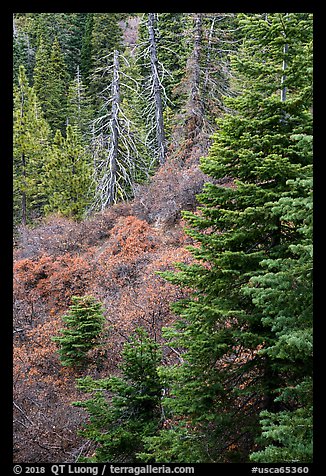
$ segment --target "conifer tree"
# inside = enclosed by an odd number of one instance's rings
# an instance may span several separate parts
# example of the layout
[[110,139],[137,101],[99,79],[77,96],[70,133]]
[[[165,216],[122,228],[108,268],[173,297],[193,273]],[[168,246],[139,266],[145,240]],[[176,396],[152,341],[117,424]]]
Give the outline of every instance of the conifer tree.
[[[288,226],[288,248],[283,257],[264,261],[260,264],[267,270],[261,276],[253,277],[246,288],[247,294],[252,297],[254,303],[262,313],[262,322],[275,332],[276,338],[271,344],[261,351],[261,355],[266,355],[284,376],[283,384],[275,393],[275,402],[279,402],[279,411],[270,411],[266,410],[261,413],[262,437],[259,442],[259,449],[250,456],[251,461],[264,462],[311,462],[313,453],[313,403],[312,380],[312,319],[313,313],[312,284],[313,256],[312,234],[313,230],[312,167],[307,165],[300,178],[287,181],[291,189],[273,205],[272,211],[280,218],[284,228]],[[305,161],[312,155],[312,136],[296,135],[292,139],[298,143],[298,151]]]
[[85,84],[82,79],[79,66],[77,67],[75,78],[70,82],[68,91],[67,102],[67,122],[73,126],[76,126],[77,130],[80,131],[82,142],[86,145],[88,145],[90,141],[91,128],[91,124],[94,114],[90,99]]
[[[244,38],[242,47],[233,59],[233,67],[241,86],[241,94],[226,103],[235,110],[218,121],[219,128],[208,156],[201,161],[201,169],[214,179],[216,183],[207,183],[200,198],[202,206],[197,214],[183,213],[189,224],[186,232],[199,244],[191,248],[197,263],[190,266],[180,266],[179,273],[165,275],[170,281],[193,289],[192,298],[177,303],[172,307],[181,317],[173,329],[165,332],[174,347],[184,351],[181,364],[161,371],[167,382],[173,381],[171,392],[163,403],[169,423],[159,436],[146,441],[147,456],[159,461],[178,462],[181,454],[184,462],[226,462],[248,461],[250,452],[255,451],[251,459],[258,461],[309,461],[311,457],[311,289],[307,277],[311,244],[310,217],[303,218],[310,207],[309,167],[312,161],[307,144],[312,132],[311,103],[312,73],[311,58],[312,26],[310,14],[242,15]],[[261,412],[266,449],[257,448],[259,432],[259,416]],[[297,137],[303,138],[306,154],[298,145]],[[222,185],[225,178],[233,179],[232,187]],[[291,435],[296,423],[301,426]]]
[[92,36],[94,17],[94,13],[87,13],[86,16],[84,29],[82,38],[81,51],[81,55],[80,68],[82,76],[88,81],[90,72],[92,68]]
[[92,193],[92,189],[91,168],[89,162],[89,157],[84,146],[82,145],[80,133],[76,127],[69,124],[66,129],[66,137],[64,138],[58,129],[53,142],[51,153],[44,167],[43,182],[43,189],[48,201],[45,207],[45,213],[48,214],[54,212],[77,219],[81,219],[84,215],[86,209],[89,204]]
[[57,32],[55,27],[56,19],[56,14],[52,13],[36,13],[32,14],[33,22],[33,26],[35,37],[36,45],[38,44],[41,38],[48,49],[52,43]]
[[14,223],[20,222],[25,225],[29,222],[33,215],[38,216],[42,213],[42,208],[44,204],[44,198],[41,191],[41,181],[43,166],[48,153],[50,128],[44,118],[39,104],[33,88],[28,85],[26,74],[24,66],[19,67],[18,85],[14,87],[13,142],[14,214]]
[[64,134],[67,118],[67,101],[68,83],[69,77],[66,68],[65,62],[60,45],[57,38],[55,38],[50,51],[41,36],[36,55],[36,62],[34,70],[34,85],[36,93],[40,100],[45,117],[54,133],[58,128]]
[[30,18],[27,18],[26,15],[20,16],[14,13],[13,20],[13,78],[15,83],[18,83],[19,68],[22,64],[24,67],[30,84],[32,81],[32,77],[35,60],[35,49],[32,44],[31,37],[31,23]]
[[161,413],[160,403],[161,395],[161,384],[157,372],[157,368],[161,360],[161,354],[158,344],[150,338],[145,330],[138,327],[125,344],[122,354],[123,360],[121,367],[122,376],[113,376],[98,380],[88,377],[78,380],[78,388],[88,393],[93,394],[91,399],[72,403],[83,408],[89,413],[90,421],[80,433],[86,438],[97,443],[95,453],[90,457],[79,458],[83,462],[115,462],[134,463],[140,461],[138,454],[143,448],[143,439],[156,433],[159,425]]
[[91,349],[100,344],[100,339],[105,319],[101,303],[97,302],[93,296],[85,296],[80,297],[76,296],[72,296],[72,303],[67,314],[61,318],[67,326],[61,330],[61,335],[53,338],[54,341],[59,343],[59,352],[62,365],[66,366],[79,368],[85,366],[87,362],[87,352]]
[[54,40],[51,51],[48,70],[49,70],[49,74],[47,84],[46,117],[53,131],[60,129],[63,134],[67,123],[67,98],[69,79],[69,74],[68,76],[65,60],[57,36]]
[[[103,89],[103,81],[102,76],[103,70],[109,65],[111,56],[115,50],[121,51],[122,47],[122,33],[121,28],[118,23],[120,19],[120,13],[94,13],[93,18],[91,44],[91,58],[92,72],[90,84],[90,93],[95,105],[98,109],[101,107],[101,101]],[[105,83],[110,82],[111,78],[106,78]]]
[[185,30],[185,14],[179,13],[158,13],[157,32],[157,52],[160,63],[164,66],[165,72],[162,78],[162,84],[168,99],[168,106],[173,110],[180,105],[174,90],[176,85],[180,82],[186,65],[186,50],[184,30]]
[[33,29],[34,40],[37,44],[41,37],[49,50],[56,38],[61,47],[63,55],[65,59],[67,71],[69,75],[70,80],[73,76],[77,66],[81,60],[82,38],[87,14],[83,13],[32,13],[31,17],[33,25],[32,31]]
[[41,36],[38,41],[35,58],[35,65],[33,73],[33,86],[39,100],[42,106],[42,109],[46,115],[47,87],[49,80],[49,68],[50,54],[49,49],[47,45],[42,36]]
[[[130,90],[131,81],[133,93],[137,96],[139,88],[136,78],[132,79],[127,72],[126,59],[116,49],[111,57],[110,64],[103,71],[106,78],[112,78],[109,84],[105,83],[103,93],[105,99],[100,110],[101,116],[93,121],[92,149],[94,162],[94,180],[96,184],[95,195],[90,208],[94,210],[98,209],[102,211],[109,205],[123,199],[127,199],[133,196],[135,181],[141,181],[148,177],[149,173],[148,155],[146,145],[143,141],[143,128],[137,129],[137,122],[133,121],[134,112],[130,114],[134,101],[128,101],[125,97],[130,97],[130,93],[122,97],[123,91]],[[124,64],[124,69],[120,63]]]

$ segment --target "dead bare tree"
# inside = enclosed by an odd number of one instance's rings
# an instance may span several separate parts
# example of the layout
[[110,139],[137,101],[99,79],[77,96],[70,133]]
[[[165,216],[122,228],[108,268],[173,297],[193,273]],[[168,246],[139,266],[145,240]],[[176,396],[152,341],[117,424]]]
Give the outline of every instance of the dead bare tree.
[[[96,190],[94,198],[88,212],[98,210],[102,211],[108,206],[122,199],[127,199],[133,196],[134,192],[136,170],[140,170],[145,177],[148,173],[148,167],[140,152],[143,142],[137,134],[136,128],[123,110],[120,87],[131,87],[123,82],[123,77],[128,75],[120,69],[120,59],[127,60],[116,50],[106,57],[107,66],[95,72],[102,73],[103,82],[107,82],[107,78],[111,78],[108,85],[102,90],[103,104],[100,116],[92,122],[92,148],[94,172],[94,178],[96,185]],[[138,95],[139,85],[135,81],[133,92]]]
[[162,63],[158,59],[156,33],[156,24],[157,14],[153,13],[149,13],[146,18],[146,23],[148,34],[148,38],[144,41],[139,43],[136,52],[137,60],[148,73],[143,80],[142,99],[144,106],[142,113],[143,118],[147,131],[145,142],[152,158],[151,167],[157,163],[161,166],[165,163],[166,158],[167,144],[165,132],[164,119],[163,111],[164,111],[168,98],[162,81],[165,74],[169,74]]
[[154,13],[149,13],[148,18],[148,27],[150,47],[150,56],[151,72],[152,86],[155,105],[155,113],[156,135],[158,150],[158,158],[160,165],[163,165],[165,161],[166,147],[166,143],[164,127],[163,114],[163,107],[161,94],[162,86],[159,75],[158,65],[158,61],[156,49],[155,29],[154,26],[155,18]]

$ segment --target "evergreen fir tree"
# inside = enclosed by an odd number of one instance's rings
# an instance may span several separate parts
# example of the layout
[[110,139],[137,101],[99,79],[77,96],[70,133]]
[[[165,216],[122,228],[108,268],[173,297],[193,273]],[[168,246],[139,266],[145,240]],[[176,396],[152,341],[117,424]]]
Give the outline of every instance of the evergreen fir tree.
[[100,339],[105,319],[101,303],[97,302],[93,296],[81,296],[83,297],[72,296],[72,304],[67,314],[61,318],[67,326],[61,330],[61,335],[53,338],[54,341],[59,343],[59,352],[62,365],[66,366],[79,368],[85,366],[87,362],[87,352],[100,344]]
[[[252,454],[250,460],[260,462],[312,462],[313,449],[312,445],[313,437],[312,352],[313,348],[312,335],[313,298],[312,293],[312,271],[313,267],[312,256],[313,252],[312,237],[313,226],[312,219],[313,202],[312,197],[312,166],[307,166],[302,172],[302,177],[287,182],[291,189],[273,205],[272,210],[288,231],[288,249],[282,258],[270,259],[260,263],[266,271],[263,275],[251,279],[246,290],[248,295],[252,297],[254,303],[262,313],[262,322],[275,332],[276,337],[272,344],[261,350],[261,355],[269,357],[283,377],[282,385],[275,392],[275,402],[279,403],[279,411],[270,411],[266,410],[261,413],[262,437],[259,445],[261,449]],[[293,137],[302,153],[302,157],[306,160],[312,155],[312,136],[297,135]]]
[[138,327],[123,348],[121,369],[122,373],[121,377],[114,376],[98,380],[88,377],[78,380],[78,389],[94,394],[90,400],[74,402],[75,406],[83,407],[89,414],[90,420],[80,433],[86,438],[97,443],[96,451],[91,457],[79,458],[83,462],[115,462],[134,463],[140,461],[138,454],[143,448],[143,439],[156,433],[159,425],[161,413],[160,414],[161,384],[157,372],[157,368],[161,360],[161,354],[158,344],[150,338],[144,329]]
[[158,33],[157,37],[158,51],[158,59],[165,69],[165,73],[162,79],[163,86],[166,92],[166,95],[169,100],[167,106],[174,110],[178,106],[178,101],[174,91],[175,87],[180,81],[182,77],[186,63],[186,50],[184,30],[185,27],[184,14],[180,13],[158,13]]
[[[219,128],[207,158],[202,159],[201,169],[214,179],[215,183],[207,183],[199,198],[203,205],[197,214],[185,213],[189,226],[187,232],[200,245],[191,248],[198,262],[190,266],[180,266],[180,273],[166,275],[170,281],[194,289],[193,296],[172,306],[181,317],[174,329],[167,331],[166,337],[172,341],[175,348],[184,349],[183,363],[163,372],[167,381],[173,380],[171,393],[163,403],[171,423],[158,439],[147,439],[147,455],[158,461],[177,461],[181,453],[185,462],[228,462],[247,461],[259,431],[258,423],[260,410],[267,448],[253,454],[252,459],[259,461],[309,460],[311,424],[310,418],[311,344],[311,288],[303,279],[309,268],[308,262],[310,245],[309,218],[306,223],[306,231],[302,231],[302,214],[298,213],[299,206],[310,207],[308,199],[307,167],[311,164],[311,154],[303,154],[294,138],[298,136],[309,137],[312,129],[311,106],[311,55],[312,27],[310,14],[243,15],[244,43],[233,63],[241,85],[241,94],[226,103],[236,111],[218,121]],[[294,432],[299,439],[295,445],[291,430],[296,422],[302,425],[305,415],[309,420]],[[226,176],[234,181],[232,188],[222,185]],[[289,290],[284,300],[287,306],[284,311],[282,305],[284,288]],[[301,291],[294,304],[291,300],[297,288]],[[303,232],[305,241],[303,247],[299,237]],[[302,253],[300,263],[296,262],[298,253]],[[293,328],[297,318],[300,328]]]
[[56,35],[55,20],[57,14],[51,13],[32,13],[33,24],[33,28],[35,37],[36,46],[37,46],[41,38],[47,48],[50,48]]
[[55,40],[59,42],[65,61],[69,79],[72,79],[77,67],[81,60],[82,38],[87,14],[83,13],[32,13],[31,15],[33,26],[34,42],[38,43],[40,38],[42,38],[47,48],[50,50]]

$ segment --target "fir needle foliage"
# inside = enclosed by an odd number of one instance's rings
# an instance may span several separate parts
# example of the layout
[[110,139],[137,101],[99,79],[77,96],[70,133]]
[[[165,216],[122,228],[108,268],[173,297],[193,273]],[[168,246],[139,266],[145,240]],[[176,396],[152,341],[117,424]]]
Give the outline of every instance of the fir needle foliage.
[[79,459],[84,462],[123,462],[132,463],[139,462],[138,453],[143,449],[143,440],[157,431],[160,419],[160,413],[161,385],[157,370],[161,360],[161,352],[157,343],[151,339],[143,328],[137,328],[124,346],[123,353],[123,362],[121,366],[122,377],[112,376],[104,379],[96,380],[89,377],[78,379],[78,388],[93,395],[91,399],[84,401],[74,402],[75,406],[84,407],[89,414],[90,421],[81,432],[83,436],[97,443],[97,447],[93,456]]
[[103,314],[102,305],[92,296],[85,296],[82,297],[72,296],[72,303],[67,314],[61,318],[67,326],[61,330],[61,335],[53,338],[54,341],[59,343],[59,349],[60,359],[63,366],[80,368],[87,364],[87,352],[99,344],[105,318]]
[[[190,248],[198,264],[180,267],[179,273],[164,273],[169,282],[193,288],[193,298],[172,305],[180,317],[175,327],[166,331],[166,337],[176,348],[183,349],[183,364],[162,370],[171,386],[170,396],[165,399],[172,424],[168,430],[161,430],[161,437],[147,440],[148,455],[154,455],[157,461],[178,461],[181,453],[185,462],[245,462],[250,458],[258,462],[311,461],[311,360],[312,340],[311,248],[312,244],[311,149],[312,120],[310,111],[311,63],[307,57],[311,39],[311,16],[307,14],[270,14],[265,19],[260,15],[244,15],[241,21],[246,33],[243,45],[232,62],[242,86],[237,97],[228,99],[227,104],[234,110],[218,121],[219,127],[208,156],[201,161],[202,170],[217,181],[228,175],[234,179],[233,188],[208,182],[199,198],[202,205],[199,213],[184,212],[188,224],[187,233],[200,245]],[[281,83],[283,59],[287,61],[286,81]],[[287,100],[279,93],[282,83],[287,89]],[[261,421],[263,439],[260,438],[259,421]],[[306,74],[297,76],[298,68]],[[284,44],[288,46],[284,57]]]

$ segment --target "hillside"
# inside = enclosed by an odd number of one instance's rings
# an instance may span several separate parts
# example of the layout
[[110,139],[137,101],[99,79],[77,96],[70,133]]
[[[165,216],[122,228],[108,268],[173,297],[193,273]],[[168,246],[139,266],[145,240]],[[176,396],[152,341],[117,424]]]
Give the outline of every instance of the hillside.
[[14,231],[13,334],[14,356],[13,380],[14,463],[275,463],[310,464],[313,458],[312,435],[312,267],[313,158],[312,61],[313,30],[311,13],[14,13],[13,210]]
[[[107,337],[103,346],[90,354],[91,364],[86,374],[99,378],[111,373],[117,373],[123,344],[137,326],[144,326],[154,338],[161,342],[161,329],[174,321],[176,317],[170,309],[170,303],[184,296],[186,291],[172,285],[157,275],[158,271],[173,269],[175,262],[189,263],[192,255],[184,249],[191,241],[183,232],[184,223],[180,218],[180,212],[187,205],[192,209],[195,205],[195,193],[200,190],[204,178],[194,165],[188,174],[184,169],[172,175],[170,165],[166,164],[157,174],[141,198],[110,207],[106,211],[79,223],[57,216],[50,216],[45,222],[31,229],[22,228],[14,254],[14,309],[15,417],[16,423],[15,442],[15,460],[39,462],[67,461],[74,462],[86,444],[76,436],[76,430],[86,417],[83,411],[71,407],[71,402],[80,398],[75,386],[75,379],[79,374],[60,366],[57,345],[50,339],[57,334],[62,325],[60,317],[70,305],[72,296],[93,295],[104,304],[106,320],[105,331]],[[166,346],[164,358],[167,363],[176,360],[176,351]],[[25,442],[28,437],[30,443],[27,447]]]

